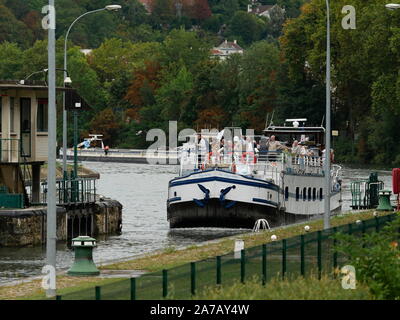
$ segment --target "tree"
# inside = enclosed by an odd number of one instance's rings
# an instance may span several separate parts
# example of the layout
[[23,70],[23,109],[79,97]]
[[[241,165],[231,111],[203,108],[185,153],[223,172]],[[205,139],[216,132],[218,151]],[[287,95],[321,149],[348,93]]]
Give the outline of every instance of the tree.
[[237,121],[244,127],[251,128],[259,132],[265,128],[265,118],[267,113],[275,109],[277,104],[277,76],[280,68],[279,61],[279,51],[276,46],[265,41],[261,41],[252,45],[250,49],[245,52],[242,62],[242,71],[240,74],[240,91],[239,95],[240,99],[240,108],[236,117]]
[[0,43],[0,79],[7,80],[15,80],[19,79],[17,75],[22,66],[22,57],[23,53],[17,44],[8,42]]
[[190,97],[193,86],[193,76],[184,65],[182,66],[177,65],[175,72],[170,72],[164,75],[161,87],[157,90],[156,103],[162,106],[162,115],[165,120],[170,121],[172,120],[181,121],[183,116],[186,112],[187,107],[190,102]]
[[14,42],[18,44],[22,47],[25,48],[32,44],[33,38],[32,32],[27,28],[25,24],[17,20],[10,9],[9,9],[0,3],[0,43],[6,41],[10,42]]
[[120,126],[114,113],[112,108],[107,108],[97,113],[93,119],[90,124],[90,128],[95,130],[97,134],[102,134],[105,144],[109,144],[112,145],[116,138],[118,130]]
[[104,82],[109,82],[117,78],[124,73],[132,73],[135,68],[143,66],[145,60],[155,59],[158,54],[159,48],[159,44],[153,43],[134,44],[131,42],[113,38],[113,39],[106,40],[98,49],[94,49],[90,57],[90,64],[97,72],[101,81]]
[[155,104],[155,91],[159,86],[160,70],[161,72],[160,66],[157,62],[149,61],[145,61],[145,68],[137,69],[133,74],[133,78],[130,84],[126,94],[125,99],[128,100],[131,105],[139,108],[148,105]]
[[254,15],[241,11],[237,11],[232,18],[229,25],[229,33],[228,33],[230,37],[238,36],[248,45],[255,41],[261,40],[265,35],[266,29],[267,27],[266,22]]
[[199,62],[208,58],[211,47],[211,45],[202,40],[197,37],[196,33],[192,32],[188,32],[182,29],[174,29],[169,34],[164,41],[161,50],[161,66],[168,66],[171,62],[180,61],[190,70],[196,66]]

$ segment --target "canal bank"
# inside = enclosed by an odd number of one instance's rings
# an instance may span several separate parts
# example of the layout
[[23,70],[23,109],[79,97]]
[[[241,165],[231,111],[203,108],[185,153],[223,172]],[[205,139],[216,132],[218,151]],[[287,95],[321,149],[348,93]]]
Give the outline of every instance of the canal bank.
[[[119,234],[122,229],[122,204],[115,200],[102,198],[95,202],[83,204],[70,204],[57,207],[57,241],[69,241],[73,238],[79,235],[87,235],[96,237],[100,235],[104,235]],[[21,209],[6,209],[0,210],[0,247],[14,247],[43,245],[46,241],[46,231],[47,211],[47,207],[33,207]]]
[[[299,224],[292,226],[287,226],[264,232],[256,233],[249,233],[238,236],[224,238],[217,240],[203,243],[197,246],[191,246],[184,248],[169,248],[165,250],[151,253],[134,258],[130,260],[101,266],[102,275],[91,278],[76,278],[63,275],[59,275],[59,293],[63,294],[110,283],[117,281],[124,277],[111,279],[105,275],[117,270],[125,272],[127,278],[134,272],[142,271],[153,272],[171,268],[185,264],[189,262],[197,261],[222,255],[233,251],[235,240],[238,238],[244,240],[245,248],[249,248],[266,243],[271,242],[271,235],[274,234],[278,240],[281,240],[305,233],[304,224]],[[41,280],[37,279],[32,281],[11,286],[0,286],[0,299],[40,299],[44,298],[44,293],[40,286]],[[367,220],[373,218],[375,214],[371,211],[366,212],[357,212],[334,217],[332,219],[332,227],[339,226],[354,222],[358,220]],[[323,229],[323,222],[319,220],[307,223],[310,227],[310,232]],[[378,213],[379,216],[384,216],[389,213]]]
[[[131,164],[114,164],[95,162],[83,162],[82,166],[100,174],[101,178],[96,184],[98,194],[106,195],[112,199],[117,199],[123,206],[123,231],[121,235],[99,236],[95,238],[99,241],[93,254],[95,262],[99,265],[112,263],[114,261],[128,260],[157,251],[164,252],[178,248],[195,246],[201,243],[231,236],[239,236],[244,233],[248,233],[249,229],[222,229],[206,228],[184,229],[170,229],[166,217],[167,184],[176,174],[178,167],[167,165]],[[42,267],[46,264],[46,251],[44,246],[33,246],[28,247],[0,248],[0,284],[4,284],[34,276],[40,276]],[[343,168],[343,212],[350,210],[351,201],[350,180],[368,177],[372,170]],[[66,242],[62,241],[57,244],[57,266],[59,270],[66,270],[71,266],[74,260],[74,254]],[[379,178],[385,180],[385,185],[391,185],[391,172],[379,171]]]

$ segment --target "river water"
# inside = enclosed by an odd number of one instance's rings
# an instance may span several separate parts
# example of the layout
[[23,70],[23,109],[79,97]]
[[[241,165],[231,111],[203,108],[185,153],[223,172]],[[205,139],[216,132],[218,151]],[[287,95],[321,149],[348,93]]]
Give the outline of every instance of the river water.
[[[94,259],[96,263],[103,263],[118,259],[122,259],[162,249],[191,245],[205,241],[242,233],[250,230],[226,229],[215,229],[205,228],[170,230],[166,217],[166,205],[168,181],[176,176],[178,170],[177,166],[170,166],[139,164],[125,164],[90,162],[84,162],[83,166],[100,173],[101,178],[97,184],[99,194],[118,200],[123,206],[123,229],[121,235],[108,237],[107,239],[99,239],[98,246],[94,252]],[[40,275],[41,269],[45,263],[45,247],[11,248],[0,248],[0,284],[22,279],[26,277]],[[343,168],[342,174],[343,180],[343,211],[350,211],[351,198],[350,189],[350,180],[367,178],[372,170],[366,169]],[[57,268],[68,268],[73,263],[73,251],[67,248],[66,243],[58,243],[57,248]],[[375,170],[387,188],[391,189],[391,171]]]

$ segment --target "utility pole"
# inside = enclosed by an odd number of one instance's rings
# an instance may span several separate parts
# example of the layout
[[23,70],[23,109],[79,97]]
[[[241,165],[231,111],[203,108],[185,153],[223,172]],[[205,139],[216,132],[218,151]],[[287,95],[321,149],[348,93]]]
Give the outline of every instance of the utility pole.
[[331,161],[331,99],[331,55],[330,32],[330,15],[329,0],[326,0],[327,14],[327,42],[326,65],[326,124],[325,147],[325,169],[324,167],[325,175],[325,201],[324,224],[324,228],[325,230],[330,228],[330,216],[331,212],[330,207],[331,185],[330,173]]
[[[55,34],[56,16],[54,4],[54,0],[49,0],[49,18],[50,16],[48,31],[48,173],[47,182],[48,186],[47,201],[47,230],[46,255],[47,265],[53,267],[56,271],[56,142],[56,75],[55,52]],[[56,294],[56,288],[55,287],[47,289],[46,293],[47,297],[54,297]],[[56,272],[50,274],[50,275],[56,277]],[[54,285],[56,282],[54,278]]]

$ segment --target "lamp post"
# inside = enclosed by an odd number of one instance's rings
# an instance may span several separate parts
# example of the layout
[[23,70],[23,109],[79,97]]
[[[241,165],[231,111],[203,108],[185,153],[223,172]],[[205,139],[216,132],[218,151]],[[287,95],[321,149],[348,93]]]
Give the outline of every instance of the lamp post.
[[324,167],[325,175],[325,197],[324,228],[325,230],[330,228],[330,216],[331,212],[330,208],[331,188],[330,170],[331,164],[331,156],[330,158],[331,150],[331,64],[331,54],[330,31],[330,11],[329,0],[326,0],[327,18],[327,43],[326,66],[326,124],[325,147],[325,169]]
[[395,4],[389,3],[391,4],[386,4],[385,7],[390,10],[393,10],[400,9],[400,4]]
[[[104,11],[117,11],[121,9],[121,5],[107,5],[106,7],[99,9],[87,12],[83,14],[73,21],[67,31],[64,44],[64,79],[67,78],[67,49],[68,37],[71,30],[75,23],[83,17],[90,14],[99,12]],[[68,177],[67,176],[67,163],[66,159],[67,147],[67,113],[65,103],[66,103],[65,98],[65,93],[64,91],[63,100],[63,170],[64,178]],[[74,141],[74,168],[75,176],[77,173],[76,169],[77,167],[77,163],[75,163],[77,156],[77,152],[76,147]],[[74,112],[74,118],[77,117],[76,112]],[[74,123],[78,121],[74,119]]]
[[[55,278],[56,262],[56,70],[55,47],[55,20],[55,13],[53,16],[52,11],[54,7],[54,0],[49,0],[50,22],[48,29],[48,174],[47,181],[48,185],[47,208],[47,213],[46,222],[47,228],[46,251],[46,261],[47,265],[54,269],[54,274],[50,276]],[[49,297],[54,297],[56,293],[56,288],[51,286],[47,289],[46,294]],[[54,279],[54,286],[56,283],[56,279]]]

